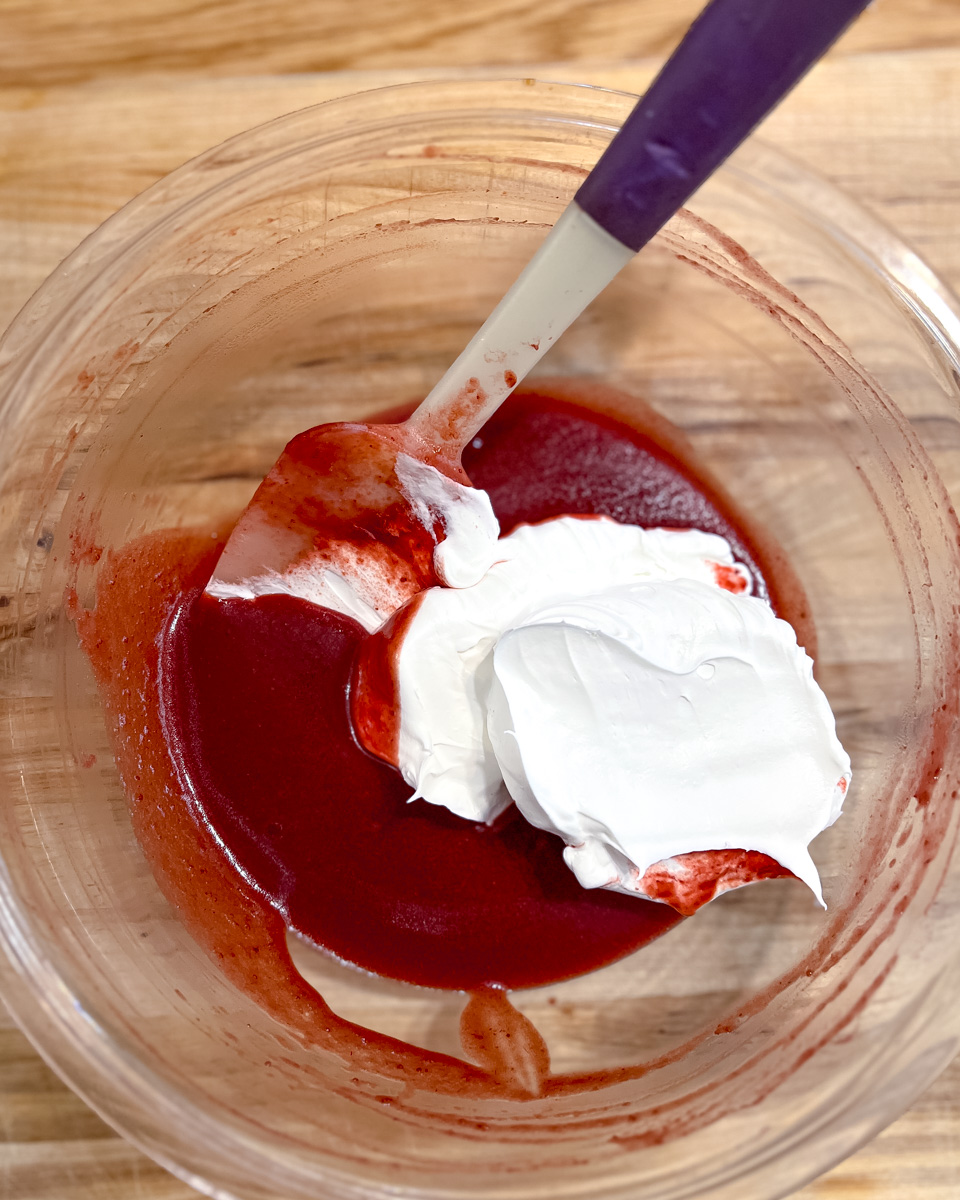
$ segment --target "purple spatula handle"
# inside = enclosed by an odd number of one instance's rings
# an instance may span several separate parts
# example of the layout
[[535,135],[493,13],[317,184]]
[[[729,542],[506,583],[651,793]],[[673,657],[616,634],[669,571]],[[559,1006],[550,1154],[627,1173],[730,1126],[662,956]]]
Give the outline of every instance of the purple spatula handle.
[[712,0],[685,36],[577,193],[576,203],[625,246],[638,251],[746,137],[865,7],[870,0]]

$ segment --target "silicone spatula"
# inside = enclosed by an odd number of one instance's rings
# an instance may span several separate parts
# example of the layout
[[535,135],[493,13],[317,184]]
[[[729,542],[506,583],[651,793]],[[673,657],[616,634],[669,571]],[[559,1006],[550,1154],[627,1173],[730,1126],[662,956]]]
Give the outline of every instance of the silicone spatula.
[[529,264],[476,335],[411,417],[401,424],[329,424],[310,429],[290,442],[242,515],[225,548],[207,590],[217,596],[252,596],[281,590],[342,610],[374,630],[396,606],[426,586],[452,582],[438,566],[437,548],[446,535],[444,508],[411,493],[410,462],[434,468],[448,483],[448,501],[468,482],[460,466],[460,451],[561,334],[744,139],[865,7],[869,0],[713,0],[699,16],[586,179]]

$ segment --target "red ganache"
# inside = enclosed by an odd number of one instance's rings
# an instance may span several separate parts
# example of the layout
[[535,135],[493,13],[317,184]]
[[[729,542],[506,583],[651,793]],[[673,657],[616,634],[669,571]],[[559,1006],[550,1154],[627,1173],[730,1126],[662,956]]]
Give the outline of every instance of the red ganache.
[[343,959],[379,974],[429,986],[471,990],[486,984],[525,988],[579,974],[622,956],[676,923],[672,909],[601,891],[585,892],[562,861],[562,842],[530,825],[511,807],[492,828],[474,824],[420,800],[407,805],[410,790],[396,771],[361,751],[351,733],[345,697],[353,660],[364,631],[350,620],[290,596],[221,601],[196,593],[184,598],[168,631],[163,665],[165,729],[199,814],[228,848],[238,867],[283,913],[289,925]]
[[[529,825],[512,807],[491,827],[470,823],[424,801],[408,802],[410,790],[395,770],[364,752],[352,734],[348,713],[348,689],[354,659],[365,632],[350,619],[288,596],[274,595],[252,600],[215,600],[197,589],[181,594],[165,625],[160,654],[161,711],[165,738],[193,813],[225,849],[238,870],[298,932],[345,961],[382,975],[432,987],[473,990],[489,985],[514,988],[544,985],[601,967],[637,949],[674,925],[681,917],[667,905],[580,886],[562,860],[562,841]],[[624,523],[698,528],[722,534],[754,574],[758,594],[776,593],[766,561],[713,487],[680,458],[677,432],[656,437],[556,396],[529,392],[513,397],[463,455],[472,483],[487,490],[503,529],[565,513],[602,513]],[[781,874],[778,866],[756,855],[756,874]]]

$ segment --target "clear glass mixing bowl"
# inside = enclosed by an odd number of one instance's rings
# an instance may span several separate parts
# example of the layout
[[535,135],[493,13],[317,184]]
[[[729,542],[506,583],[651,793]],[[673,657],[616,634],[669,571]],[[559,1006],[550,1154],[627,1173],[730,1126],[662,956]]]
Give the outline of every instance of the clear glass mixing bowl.
[[[960,487],[956,308],[922,263],[846,198],[756,142],[739,152],[575,326],[542,365],[545,373],[608,383],[648,402],[682,430],[728,491],[781,544],[807,592],[819,640],[818,669],[856,771],[844,818],[814,844],[830,909],[824,915],[801,886],[785,880],[729,894],[648,948],[591,976],[513,997],[546,1039],[562,1088],[529,1101],[435,1093],[429,1077],[404,1087],[303,1042],[230,985],[185,930],[158,887],[133,836],[97,692],[70,619],[69,588],[88,604],[98,568],[90,541],[108,550],[162,526],[213,527],[235,516],[290,435],[320,421],[356,417],[425,394],[517,273],[633,103],[622,93],[525,81],[417,85],[362,94],[292,115],[236,138],[174,172],[106,223],[55,272],[11,328],[0,351],[0,695],[2,992],[24,1029],[52,1065],[116,1128],[197,1188],[220,1197],[732,1197],[780,1197],[839,1160],[901,1112],[955,1052],[960,1024],[957,681],[960,532],[950,498]],[[298,948],[298,964],[339,1015],[417,1046],[455,1056],[462,997],[370,978]]]

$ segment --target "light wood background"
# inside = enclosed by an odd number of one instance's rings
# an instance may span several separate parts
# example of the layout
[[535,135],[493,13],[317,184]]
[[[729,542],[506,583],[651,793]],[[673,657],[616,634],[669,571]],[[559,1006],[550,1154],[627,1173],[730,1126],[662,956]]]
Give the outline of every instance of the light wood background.
[[[387,82],[458,73],[531,75],[641,90],[701,3],[697,0],[439,0],[79,0],[0,0],[0,330],[55,265],[82,237],[130,197],[190,156],[239,130],[306,104]],[[764,135],[842,185],[899,231],[951,285],[960,285],[960,0],[879,0],[766,125]],[[58,1081],[0,1010],[0,1197],[4,1200],[186,1200],[197,1195],[122,1141]],[[799,1193],[799,1200],[960,1200],[960,1063],[955,1063],[901,1119],[856,1155]]]

